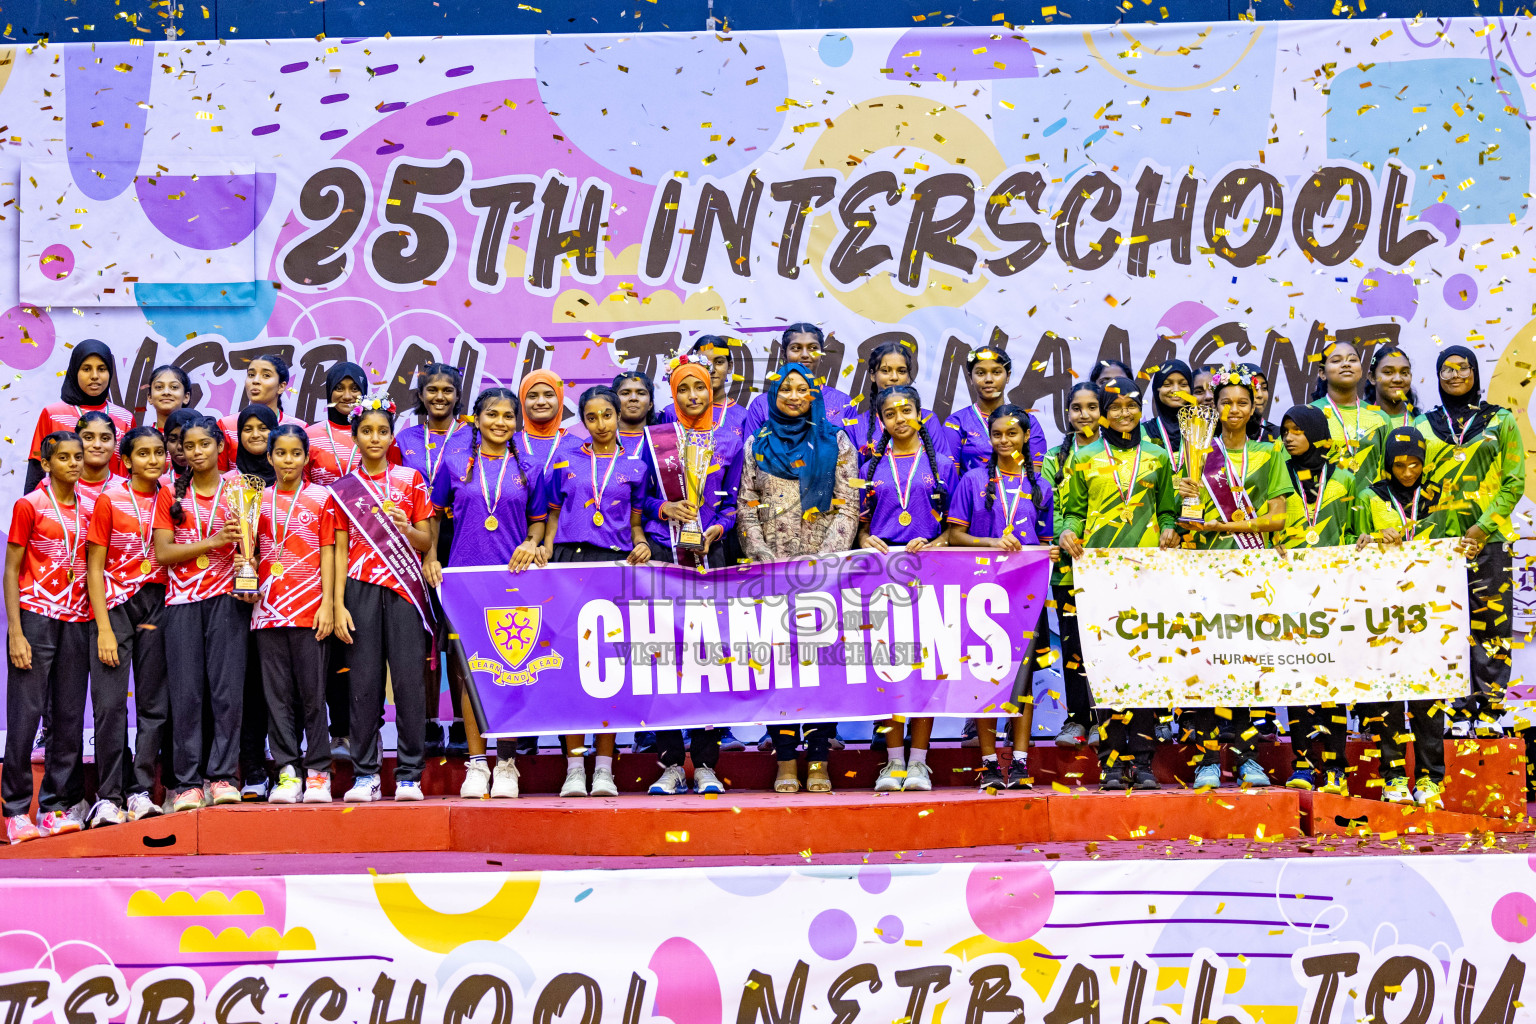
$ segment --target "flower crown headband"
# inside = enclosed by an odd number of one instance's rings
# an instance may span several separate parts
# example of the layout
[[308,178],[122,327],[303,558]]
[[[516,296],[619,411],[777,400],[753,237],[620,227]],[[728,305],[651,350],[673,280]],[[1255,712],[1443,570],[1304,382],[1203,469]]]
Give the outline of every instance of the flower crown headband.
[[356,422],[365,414],[371,412],[383,412],[388,414],[392,417],[397,414],[397,405],[387,392],[379,392],[365,396],[348,413],[349,421]]
[[1251,370],[1239,364],[1222,367],[1215,371],[1212,382],[1213,393],[1223,387],[1233,385],[1245,386],[1250,392],[1256,391],[1255,378]]

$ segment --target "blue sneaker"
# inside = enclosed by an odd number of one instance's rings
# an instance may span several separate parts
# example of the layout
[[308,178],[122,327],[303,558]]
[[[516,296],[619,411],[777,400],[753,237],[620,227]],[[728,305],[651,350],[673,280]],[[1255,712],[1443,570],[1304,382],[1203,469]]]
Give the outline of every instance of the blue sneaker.
[[1315,788],[1316,778],[1314,771],[1310,768],[1295,768],[1285,784],[1286,788],[1311,791]]
[[1264,769],[1255,760],[1249,759],[1242,763],[1238,771],[1238,780],[1241,785],[1258,788],[1271,786],[1271,781]]
[[1192,788],[1198,792],[1208,791],[1218,789],[1221,783],[1221,770],[1219,764],[1203,764],[1197,768]]
[[1345,773],[1335,770],[1327,770],[1325,774],[1325,782],[1320,788],[1320,792],[1340,796],[1348,796],[1348,786]]
[[417,802],[422,800],[424,795],[418,781],[410,780],[397,780],[395,785],[394,800],[398,802]]

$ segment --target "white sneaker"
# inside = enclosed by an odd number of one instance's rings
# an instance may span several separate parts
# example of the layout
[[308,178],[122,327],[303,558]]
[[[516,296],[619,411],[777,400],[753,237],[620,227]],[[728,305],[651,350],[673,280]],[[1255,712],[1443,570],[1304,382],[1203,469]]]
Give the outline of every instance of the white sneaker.
[[122,810],[111,800],[99,799],[93,804],[87,817],[87,828],[93,828],[123,823],[127,820]]
[[490,793],[491,799],[517,799],[519,795],[519,772],[513,759],[508,758],[503,760],[498,760],[494,770]]
[[688,792],[688,784],[685,772],[681,765],[673,765],[665,767],[661,775],[649,788],[649,794],[654,795],[675,795]]
[[242,785],[240,792],[240,801],[245,802],[250,802],[267,800],[270,794],[268,781],[264,778]]
[[306,804],[328,804],[332,802],[331,783],[331,775],[329,771],[309,770],[306,775],[305,786],[302,802]]
[[466,775],[460,789],[460,797],[464,799],[484,799],[488,796],[491,780],[491,770],[488,764],[483,760],[470,760],[466,766]]
[[594,769],[591,787],[591,795],[595,797],[616,797],[618,792],[611,768],[605,767],[598,767]]
[[376,774],[358,776],[354,781],[353,785],[346,793],[344,799],[346,803],[359,803],[374,802],[381,799],[381,786],[380,777]]
[[588,793],[586,772],[583,766],[576,766],[568,769],[567,775],[560,791],[560,797],[586,797]]
[[899,759],[890,759],[881,768],[874,787],[874,792],[894,792],[901,791],[907,769],[905,763]]
[[903,791],[915,791],[924,792],[931,791],[932,787],[930,766],[925,762],[912,762],[908,764],[906,777],[902,787]]
[[285,766],[280,770],[277,784],[267,796],[267,802],[275,804],[295,804],[301,796],[302,784],[295,770],[290,766]]
[[706,767],[699,767],[694,770],[693,783],[695,791],[700,794],[723,794],[726,788],[713,769]]
[[419,802],[425,798],[419,782],[415,780],[397,780],[395,785],[394,800],[398,802]]
[[130,795],[127,801],[127,813],[130,820],[139,820],[162,814],[162,808],[152,800],[147,793],[138,792]]

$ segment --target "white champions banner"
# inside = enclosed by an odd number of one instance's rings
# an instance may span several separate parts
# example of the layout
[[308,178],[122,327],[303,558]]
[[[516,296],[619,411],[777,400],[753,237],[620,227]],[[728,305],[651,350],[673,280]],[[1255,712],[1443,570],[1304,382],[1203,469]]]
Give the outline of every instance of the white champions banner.
[[1455,540],[1438,539],[1382,548],[1335,547],[1284,551],[1199,551],[1139,549],[1092,549],[1073,562],[1085,666],[1098,705],[1120,707],[1267,706],[1458,697],[1468,692],[1469,622],[1465,563]]

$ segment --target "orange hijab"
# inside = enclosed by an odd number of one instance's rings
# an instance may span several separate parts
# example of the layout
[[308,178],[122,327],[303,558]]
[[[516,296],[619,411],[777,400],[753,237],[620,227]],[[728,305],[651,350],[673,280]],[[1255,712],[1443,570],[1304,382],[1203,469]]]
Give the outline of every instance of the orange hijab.
[[[710,431],[714,428],[713,397],[713,383],[709,370],[701,363],[685,362],[671,371],[668,381],[672,392],[674,414],[685,429],[696,431]],[[710,397],[703,410],[697,417],[689,418],[684,412],[678,398],[678,393],[681,383],[690,378],[702,381],[706,388],[710,390]]]
[[[547,384],[555,390],[557,410],[563,410],[565,387],[564,380],[550,370],[538,369],[526,374],[519,383],[518,395],[520,406],[526,411],[528,393],[536,384]],[[562,415],[558,412],[547,424],[535,424],[529,420],[524,411],[524,432],[530,436],[544,438],[558,437],[562,432],[560,426]]]

